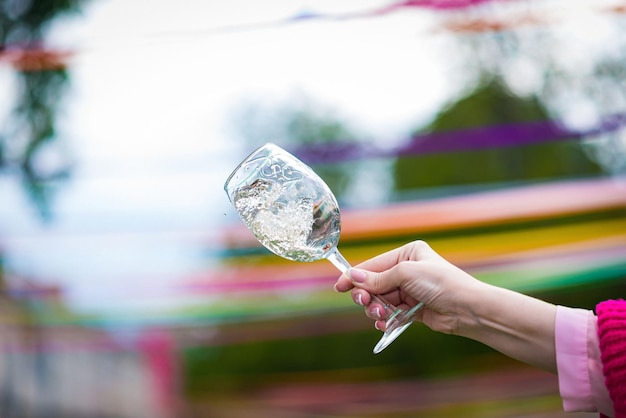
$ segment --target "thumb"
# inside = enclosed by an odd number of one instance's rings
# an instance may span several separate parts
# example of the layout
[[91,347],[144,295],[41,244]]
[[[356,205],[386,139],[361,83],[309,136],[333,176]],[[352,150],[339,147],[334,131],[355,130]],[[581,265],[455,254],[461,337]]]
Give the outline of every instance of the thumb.
[[368,291],[374,294],[383,294],[393,290],[399,287],[401,283],[398,282],[399,276],[395,275],[389,274],[389,270],[382,272],[373,272],[361,269],[351,268],[349,271],[349,276],[354,286]]

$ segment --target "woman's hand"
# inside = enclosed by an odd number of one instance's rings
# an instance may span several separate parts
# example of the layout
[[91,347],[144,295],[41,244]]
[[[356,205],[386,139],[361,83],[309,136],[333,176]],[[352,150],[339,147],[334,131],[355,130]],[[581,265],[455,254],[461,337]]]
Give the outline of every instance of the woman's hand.
[[382,305],[372,298],[373,294],[382,296],[385,300],[397,307],[404,309],[409,309],[422,301],[425,307],[416,314],[416,319],[423,322],[432,329],[441,332],[455,334],[465,322],[472,321],[471,304],[487,286],[447,261],[433,250],[428,244],[422,241],[415,241],[364,262],[349,271],[349,276],[345,274],[340,277],[335,286],[335,291],[344,292],[351,290],[352,298],[356,303],[365,307],[367,316],[375,320],[376,329],[385,330],[385,311]]
[[339,292],[351,291],[352,298],[356,303],[365,307],[366,315],[375,320],[376,329],[385,330],[385,309],[372,295],[379,295],[396,307],[409,309],[421,301],[425,307],[416,313],[415,319],[422,322],[435,331],[467,337],[481,342],[511,357],[556,373],[555,334],[555,324],[556,306],[507,289],[490,285],[480,281],[447,261],[422,241],[415,241],[361,263],[339,278],[334,289]]

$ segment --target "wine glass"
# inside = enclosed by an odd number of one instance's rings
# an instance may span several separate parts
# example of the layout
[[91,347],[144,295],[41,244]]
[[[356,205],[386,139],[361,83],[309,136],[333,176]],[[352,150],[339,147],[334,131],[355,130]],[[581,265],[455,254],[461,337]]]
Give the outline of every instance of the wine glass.
[[[245,158],[227,179],[224,188],[231,202],[244,222],[261,244],[277,255],[293,261],[310,262],[326,258],[343,273],[349,273],[350,265],[337,249],[341,228],[340,211],[336,198],[325,182],[308,166],[291,154],[274,144],[267,143]],[[393,341],[412,323],[415,313],[422,307],[421,303],[409,310],[399,309],[378,296],[373,294],[374,299],[383,306],[386,312],[386,330],[373,351],[378,354]]]

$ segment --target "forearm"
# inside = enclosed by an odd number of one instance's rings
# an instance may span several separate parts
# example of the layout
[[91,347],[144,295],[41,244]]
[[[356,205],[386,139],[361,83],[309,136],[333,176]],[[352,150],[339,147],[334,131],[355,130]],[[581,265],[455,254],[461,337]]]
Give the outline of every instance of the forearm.
[[468,306],[468,315],[459,325],[458,334],[481,342],[510,357],[554,373],[557,371],[555,345],[555,324],[556,306],[529,296],[493,286],[485,285],[477,295],[473,295],[472,301]]

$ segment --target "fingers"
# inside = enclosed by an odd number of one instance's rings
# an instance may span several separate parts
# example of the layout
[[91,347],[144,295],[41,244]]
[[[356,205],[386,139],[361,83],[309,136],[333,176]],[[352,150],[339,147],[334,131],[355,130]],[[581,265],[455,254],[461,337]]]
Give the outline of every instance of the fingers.
[[344,273],[344,274],[341,275],[337,281],[334,286],[334,290],[337,292],[345,292],[351,290],[354,286],[351,279],[348,275]]
[[372,294],[384,294],[400,288],[405,278],[396,272],[400,269],[394,267],[389,270],[385,271],[379,273],[355,268],[351,269],[349,273],[352,284],[354,287],[366,290]]
[[403,254],[403,247],[399,247],[387,252],[383,253],[361,263],[354,267],[364,270],[374,271],[378,272],[387,270],[395,265],[400,261]]
[[372,300],[370,293],[362,289],[354,288],[353,289],[351,295],[353,300],[356,304],[361,306],[365,306],[369,305]]
[[[369,296],[368,292],[378,294],[388,292],[398,287],[393,282],[383,279],[384,273],[376,273],[354,268],[352,268],[347,274],[343,274],[338,280],[334,286],[334,290],[338,292],[345,292],[353,289],[353,298],[355,302],[366,306],[367,302],[363,302],[359,303],[356,298]],[[363,289],[359,292],[354,293],[358,289]]]
[[340,292],[345,292],[355,287],[364,288],[370,290],[374,290],[378,293],[380,293],[381,289],[385,287],[381,278],[384,273],[378,273],[355,268],[351,268],[347,273],[342,274],[334,286],[335,291]]
[[[366,270],[372,272],[384,272],[405,261],[418,261],[429,258],[440,257],[426,242],[417,240],[404,245],[365,261],[357,265],[355,269],[362,270]],[[349,274],[343,273],[334,286],[335,291],[340,292],[345,292],[351,290],[355,284]]]
[[400,296],[400,292],[397,290],[384,296],[386,303],[382,301],[364,289],[353,287],[352,286],[351,297],[354,303],[360,306],[364,307],[365,313],[369,318],[376,320],[385,320],[392,312],[389,311],[389,305],[396,305],[402,303]]
[[[370,294],[360,289],[353,289],[352,295],[354,302],[358,305],[363,305],[366,316],[376,321],[376,322],[381,321],[383,325],[391,313],[389,311],[384,304],[375,298],[372,298]],[[376,325],[377,329],[383,329],[380,325]]]
[[[375,321],[375,327],[383,332],[386,327],[386,319],[392,314],[393,308],[389,309],[390,305],[403,309],[409,309],[417,304],[416,296],[415,280],[423,269],[419,261],[426,260],[435,260],[442,258],[423,241],[415,241],[377,256],[360,264],[341,275],[334,286],[335,291],[340,292],[351,291],[351,296],[355,304],[363,306],[367,317]],[[384,297],[384,301],[379,300],[377,296],[372,295],[380,295]]]
[[360,269],[378,272],[384,271],[389,269],[401,262],[406,261],[417,261],[436,255],[434,251],[425,241],[417,240],[376,256],[357,265],[355,267]]

